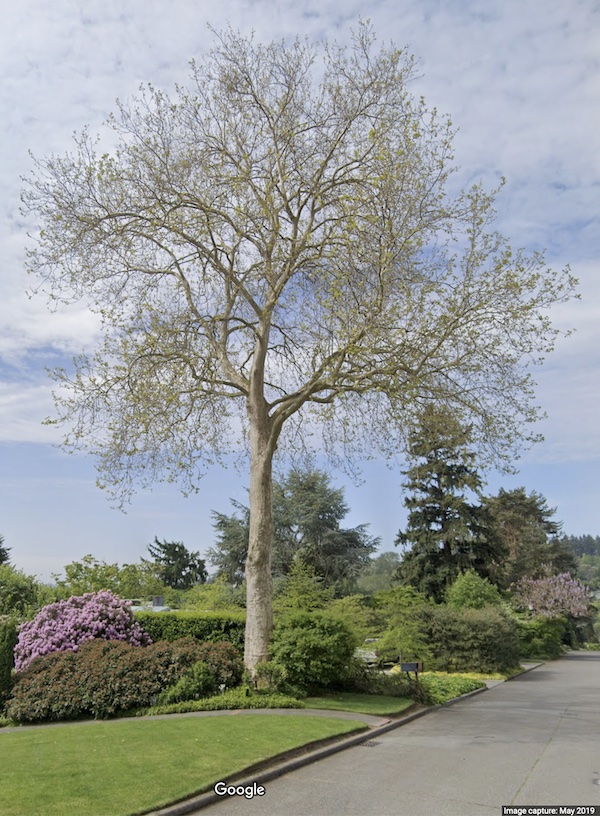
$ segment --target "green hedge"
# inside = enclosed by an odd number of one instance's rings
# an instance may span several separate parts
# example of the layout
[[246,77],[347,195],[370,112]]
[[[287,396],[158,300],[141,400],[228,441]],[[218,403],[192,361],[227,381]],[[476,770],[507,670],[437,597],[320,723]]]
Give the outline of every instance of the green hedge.
[[245,616],[244,612],[236,613],[180,611],[170,611],[168,612],[135,612],[135,618],[150,636],[154,642],[164,640],[173,641],[183,638],[192,637],[202,642],[214,642],[227,641],[243,651],[244,647],[245,621]]
[[427,606],[420,614],[424,633],[433,657],[426,668],[447,671],[503,672],[519,665],[519,641],[516,622],[494,607],[479,609],[464,608],[454,609],[442,605],[438,606]]
[[563,618],[556,618],[536,617],[538,618],[526,619],[522,618],[517,620],[520,654],[521,658],[537,660],[552,659],[558,658],[563,650],[563,639],[567,631],[567,621]]
[[18,636],[16,622],[11,617],[0,617],[0,709],[11,688],[12,682],[12,670],[14,666],[14,660],[13,655]]

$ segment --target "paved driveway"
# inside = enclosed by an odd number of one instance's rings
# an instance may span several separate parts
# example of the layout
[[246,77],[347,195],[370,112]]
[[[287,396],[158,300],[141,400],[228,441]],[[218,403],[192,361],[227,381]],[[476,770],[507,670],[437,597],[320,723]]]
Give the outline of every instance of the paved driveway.
[[349,749],[265,783],[265,795],[251,799],[231,797],[198,811],[203,816],[355,816],[501,816],[501,805],[600,805],[600,653],[576,652],[469,699],[438,710],[363,745]]

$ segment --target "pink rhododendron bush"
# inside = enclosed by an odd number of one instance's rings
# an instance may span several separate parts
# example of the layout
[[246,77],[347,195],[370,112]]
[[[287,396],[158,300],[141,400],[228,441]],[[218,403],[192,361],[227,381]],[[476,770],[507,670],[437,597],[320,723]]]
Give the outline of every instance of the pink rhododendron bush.
[[18,673],[24,671],[36,657],[54,652],[69,651],[76,651],[82,643],[96,639],[124,641],[134,646],[146,646],[151,644],[151,640],[134,618],[129,604],[108,590],[73,597],[45,606],[34,619],[21,625],[14,655],[15,668]]

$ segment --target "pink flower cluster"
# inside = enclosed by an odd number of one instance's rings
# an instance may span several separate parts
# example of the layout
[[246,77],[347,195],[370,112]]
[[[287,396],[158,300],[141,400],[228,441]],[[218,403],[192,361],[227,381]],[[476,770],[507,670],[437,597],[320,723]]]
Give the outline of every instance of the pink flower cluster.
[[583,617],[587,615],[590,599],[589,591],[586,586],[566,573],[536,579],[524,578],[515,585],[514,590],[520,606],[536,614],[547,617],[555,617],[562,614],[566,614],[575,617]]
[[38,656],[59,651],[77,651],[80,644],[97,638],[107,640],[125,641],[135,646],[145,646],[152,642],[150,638],[134,619],[130,605],[108,590],[76,596],[45,606],[32,621],[20,625],[18,641],[14,651],[15,670],[22,671]]

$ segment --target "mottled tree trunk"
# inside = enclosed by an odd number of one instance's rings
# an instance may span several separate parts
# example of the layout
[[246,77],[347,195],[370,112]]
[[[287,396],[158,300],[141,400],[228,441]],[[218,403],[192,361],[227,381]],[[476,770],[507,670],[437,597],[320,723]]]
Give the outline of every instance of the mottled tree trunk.
[[272,460],[276,445],[276,436],[263,397],[248,398],[248,410],[250,422],[250,445],[251,449],[249,543],[246,565],[247,601],[244,660],[247,669],[252,673],[257,663],[268,659],[269,645],[272,627],[272,596],[273,590],[271,566],[272,541],[273,537],[272,498]]

